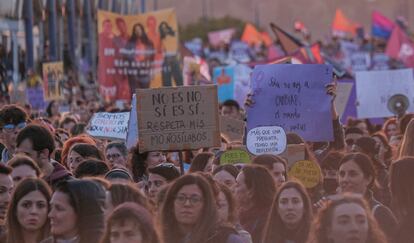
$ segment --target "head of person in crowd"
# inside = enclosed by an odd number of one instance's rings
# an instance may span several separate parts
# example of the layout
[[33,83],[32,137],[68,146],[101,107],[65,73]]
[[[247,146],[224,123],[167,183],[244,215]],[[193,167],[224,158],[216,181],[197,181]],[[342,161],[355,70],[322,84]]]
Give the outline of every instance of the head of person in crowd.
[[69,131],[72,137],[80,135],[85,133],[86,129],[85,131],[87,124],[85,123],[76,123],[78,124],[74,124],[76,125],[72,127],[70,131]]
[[239,173],[239,169],[233,165],[229,164],[224,164],[226,165],[220,165],[216,167],[213,171],[213,178],[218,182],[226,185],[230,188],[234,188],[233,187],[236,183],[236,179]]
[[189,242],[202,242],[209,238],[211,234],[215,229],[218,218],[216,202],[212,191],[209,184],[205,178],[198,174],[191,173],[183,176],[175,180],[170,186],[165,196],[165,200],[162,206],[160,216],[160,231],[163,242],[168,243],[183,242],[184,239]]
[[409,242],[407,239],[413,240],[414,220],[414,187],[411,185],[414,185],[414,178],[413,174],[414,168],[414,157],[406,157],[396,161],[391,165],[390,176],[390,189],[392,194],[392,198],[393,208],[396,215],[399,219],[400,225],[399,234],[401,234],[401,242]]
[[412,113],[408,113],[404,115],[399,119],[399,124],[400,134],[405,134],[406,130],[408,126],[408,125],[413,118],[414,118],[414,114]]
[[350,127],[345,130],[345,138],[346,148],[346,152],[350,152],[352,151],[352,147],[356,142],[359,138],[363,137],[364,135],[363,131],[358,128],[354,127]]
[[206,172],[210,173],[212,172],[212,168],[214,157],[214,153],[208,152],[200,152],[202,153],[198,153],[193,159],[190,166],[189,171],[190,173],[199,171],[202,172]]
[[76,178],[93,177],[104,177],[109,170],[109,167],[107,163],[101,160],[93,159],[86,159],[77,167],[73,174]]
[[373,163],[369,157],[365,154],[361,153],[350,153],[343,157],[340,162],[339,165],[338,179],[339,187],[341,194],[346,192],[359,194],[364,196],[373,186],[376,178]]
[[308,243],[346,243],[350,242],[367,243],[385,243],[387,242],[383,232],[381,231],[368,206],[364,199],[360,196],[354,195],[345,195],[333,200],[329,201],[327,205],[320,210],[312,225],[311,231],[309,235]]
[[77,167],[84,161],[88,159],[95,159],[103,161],[104,157],[101,151],[94,145],[89,144],[85,143],[79,143],[72,146],[69,151],[67,159],[67,166],[69,170],[73,173],[74,173]]
[[0,229],[3,225],[4,227],[6,213],[10,202],[14,186],[13,181],[11,177],[12,168],[3,164],[4,163],[0,163]]
[[76,179],[72,180],[64,181],[58,184],[52,196],[50,203],[50,211],[48,215],[51,226],[51,234],[55,241],[55,242],[64,241],[77,240],[76,242],[82,243],[99,242],[104,230],[104,209],[106,196],[103,187],[90,180],[79,180]]
[[384,163],[387,167],[390,166],[391,161],[393,157],[393,150],[391,146],[389,145],[387,137],[381,132],[376,132],[378,133],[375,133],[371,136],[375,141],[378,148],[378,157],[377,155],[378,160]]
[[167,162],[166,161],[166,157],[164,152],[156,151],[140,153],[139,150],[139,146],[137,142],[137,145],[132,148],[131,149],[131,154],[129,162],[130,166],[132,169],[133,179],[137,182],[143,180],[143,178],[148,176],[148,168],[150,168],[154,167],[159,164]]
[[22,129],[26,126],[29,118],[23,108],[17,105],[5,105],[0,110],[0,138],[2,142],[6,148],[2,154],[2,162],[5,163],[10,159],[15,152],[17,145],[16,143],[17,135],[20,131]]
[[240,106],[237,101],[233,100],[225,100],[221,105],[221,115],[236,119],[241,119],[241,110]]
[[62,119],[59,123],[59,128],[61,128],[68,132],[70,132],[72,129],[77,123],[78,122],[76,118],[72,116],[66,116],[62,118]]
[[69,153],[70,148],[74,145],[80,143],[85,143],[93,145],[96,145],[96,143],[94,139],[87,135],[80,135],[78,136],[72,137],[67,140],[64,144],[62,150],[61,156],[62,160],[62,164],[67,167],[68,167],[67,162],[67,157]]
[[409,122],[404,134],[400,145],[399,156],[398,156],[400,159],[407,156],[414,156],[414,138],[413,140],[414,134],[414,119]]
[[134,203],[123,203],[116,208],[109,216],[107,220],[106,229],[101,243],[156,243],[160,242],[151,214],[148,210],[141,206]]
[[113,183],[109,188],[106,199],[106,214],[109,214],[114,208],[123,203],[128,202],[132,202],[142,206],[149,210],[150,208],[147,198],[140,191],[137,187],[132,184],[120,183]]
[[312,219],[312,204],[305,188],[301,183],[294,181],[288,181],[280,187],[273,201],[271,209],[264,231],[263,241],[264,243],[283,242],[287,242],[291,241],[297,243],[305,243],[310,229]]
[[354,144],[352,148],[352,152],[360,152],[366,154],[370,158],[373,163],[374,166],[378,164],[379,162],[378,160],[379,146],[375,140],[371,137],[362,137],[358,139],[357,140],[355,144]]
[[171,182],[179,177],[180,177],[180,173],[178,169],[171,163],[163,163],[148,169],[149,173],[148,178],[148,195],[149,199],[155,201],[158,193],[162,187]]
[[11,243],[18,242],[29,242],[29,240],[36,239],[37,243],[49,236],[50,225],[48,218],[49,204],[51,197],[51,190],[45,181],[37,178],[26,178],[20,183],[15,188],[7,214],[7,242]]
[[127,169],[128,167],[127,159],[128,151],[126,146],[124,142],[112,142],[106,145],[105,151],[105,155],[106,159],[110,164],[112,169],[113,168],[122,168]]
[[67,131],[61,128],[59,128],[54,131],[55,143],[56,141],[55,146],[57,148],[63,148],[63,144],[69,139],[70,135]]
[[133,178],[132,177],[128,171],[124,169],[112,169],[106,173],[104,178],[112,182],[119,182],[128,183],[133,182]]
[[383,132],[386,136],[388,140],[393,136],[400,134],[400,130],[398,124],[398,120],[395,118],[388,118],[383,125],[382,130]]
[[41,171],[38,165],[30,157],[23,155],[15,155],[8,163],[8,164],[13,170],[11,174],[15,187],[22,180],[26,178],[39,178],[41,175]]
[[325,195],[329,195],[336,194],[338,186],[338,173],[341,159],[345,156],[344,154],[338,151],[331,151],[323,158],[320,165],[323,175],[323,187]]
[[369,122],[369,120],[355,119],[348,119],[346,128],[347,127],[352,127],[357,128],[361,130],[364,136],[369,136],[370,132],[371,125]]
[[221,183],[217,183],[219,189],[219,193],[217,197],[218,217],[219,223],[225,224],[229,224],[233,225],[236,224],[237,218],[237,212],[236,203],[232,192],[230,188],[226,185]]
[[256,164],[264,166],[271,172],[275,182],[276,187],[278,187],[284,182],[287,180],[287,165],[286,161],[282,158],[278,156],[269,154],[264,154],[256,157],[252,160],[252,164]]
[[59,109],[59,102],[55,100],[51,100],[53,101],[50,101],[46,109],[46,113],[48,118],[55,118],[60,116]]
[[245,165],[237,177],[234,189],[235,196],[239,209],[238,208],[240,222],[244,229],[250,233],[254,242],[261,242],[262,233],[264,228],[269,210],[270,210],[273,199],[276,193],[276,188],[273,177],[267,168],[257,165]]

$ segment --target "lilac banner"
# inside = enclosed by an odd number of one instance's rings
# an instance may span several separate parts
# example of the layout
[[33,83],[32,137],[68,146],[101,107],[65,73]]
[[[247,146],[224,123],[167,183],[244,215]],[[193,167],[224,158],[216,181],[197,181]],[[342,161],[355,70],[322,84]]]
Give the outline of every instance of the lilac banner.
[[259,65],[254,68],[252,76],[253,107],[247,109],[247,127],[248,131],[256,127],[263,126],[280,126],[287,132],[294,132],[300,135],[307,141],[317,142],[318,141],[333,141],[333,132],[331,112],[331,97],[326,94],[325,86],[332,81],[332,67],[328,65],[312,64],[302,65],[280,64],[274,64],[272,65]]
[[229,28],[231,29],[227,29],[216,31],[210,32],[208,33],[208,37],[209,41],[212,46],[217,46],[221,44],[222,43],[229,44],[233,36],[236,31],[234,28]]

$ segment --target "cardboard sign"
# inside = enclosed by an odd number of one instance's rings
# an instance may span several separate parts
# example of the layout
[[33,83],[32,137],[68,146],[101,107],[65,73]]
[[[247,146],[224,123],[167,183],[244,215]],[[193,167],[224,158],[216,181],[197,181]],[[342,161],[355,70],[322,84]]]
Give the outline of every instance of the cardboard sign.
[[226,164],[231,164],[250,163],[251,161],[250,155],[247,151],[240,149],[232,149],[234,150],[229,150],[220,155],[220,163],[221,165]]
[[133,94],[132,100],[131,103],[132,107],[131,108],[130,115],[128,123],[128,130],[126,140],[126,145],[128,149],[129,149],[136,145],[136,144],[138,140],[138,129],[137,120],[136,101],[136,94]]
[[226,116],[220,116],[220,133],[230,141],[243,141],[243,136],[245,128],[245,122],[241,120],[234,119]]
[[220,147],[221,143],[220,138],[217,92],[217,86],[213,85],[204,86],[193,86],[170,88],[148,89],[137,89],[137,111],[138,117],[139,147],[140,153],[148,151],[167,151],[190,150],[208,147]]
[[125,140],[127,135],[128,125],[128,121],[130,116],[129,112],[112,113],[104,112],[100,112],[94,114],[92,118],[87,127],[86,132],[90,135],[94,137],[100,138],[117,139]]
[[287,160],[288,166],[288,168],[291,168],[294,163],[298,161],[306,159],[305,158],[305,145],[303,144],[288,144],[284,152],[281,154],[279,156]]
[[321,170],[318,164],[312,161],[307,160],[303,160],[301,161],[297,161],[290,169],[288,173],[288,177],[291,178],[295,178],[302,182],[305,187],[305,188],[309,189],[313,188],[318,185],[321,181],[322,179],[322,175]]
[[254,128],[248,131],[246,144],[249,152],[255,155],[268,154],[272,154],[277,155],[282,153],[286,148],[286,134],[282,127],[275,126],[264,126],[260,127]]
[[350,97],[353,86],[353,83],[337,83],[337,90],[336,94],[337,94],[334,104],[340,117],[342,117],[343,114],[348,103],[349,97]]
[[401,94],[407,96],[410,103],[407,112],[414,112],[414,82],[412,69],[401,69],[399,70],[381,71],[359,72],[356,73],[357,112],[358,118],[371,118],[388,117],[395,116],[387,108],[388,101],[390,97],[396,94]]
[[252,88],[254,105],[247,109],[247,124],[248,130],[261,126],[280,126],[287,132],[294,132],[298,134],[307,141],[317,142],[320,141],[333,141],[333,129],[331,111],[331,98],[326,92],[325,86],[332,81],[332,66],[317,64],[296,65],[286,64],[274,64],[272,65],[257,65],[253,71],[251,84]]
[[62,87],[64,80],[64,75],[63,62],[52,62],[48,63],[43,63],[43,82],[44,96],[46,100],[60,99],[64,98],[62,96]]

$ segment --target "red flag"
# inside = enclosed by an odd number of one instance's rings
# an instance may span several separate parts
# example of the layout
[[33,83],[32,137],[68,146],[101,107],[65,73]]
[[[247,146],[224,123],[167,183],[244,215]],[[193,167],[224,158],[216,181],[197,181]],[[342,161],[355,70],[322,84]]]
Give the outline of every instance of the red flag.
[[386,52],[386,54],[392,58],[402,61],[407,67],[414,67],[414,44],[410,39],[405,32],[401,30],[399,26],[395,26],[392,33],[387,45]]

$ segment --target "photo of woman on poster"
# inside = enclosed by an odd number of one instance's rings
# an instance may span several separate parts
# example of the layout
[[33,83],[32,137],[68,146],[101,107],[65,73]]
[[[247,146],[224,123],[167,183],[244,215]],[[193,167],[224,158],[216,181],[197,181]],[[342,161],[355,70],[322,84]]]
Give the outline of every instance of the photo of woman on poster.
[[130,52],[129,57],[130,64],[134,71],[128,74],[128,79],[131,92],[132,93],[138,88],[149,88],[152,75],[152,68],[154,57],[154,48],[153,44],[150,40],[145,32],[144,26],[140,23],[136,23],[132,29],[132,33],[127,45],[127,49],[135,51]]
[[182,75],[176,55],[175,44],[174,46],[175,36],[175,32],[171,26],[165,21],[162,21],[159,26],[159,30],[161,41],[162,48],[164,53],[164,58],[162,66],[162,80],[163,86],[172,86],[172,78],[174,78],[176,86],[180,86],[183,85],[183,79]]

